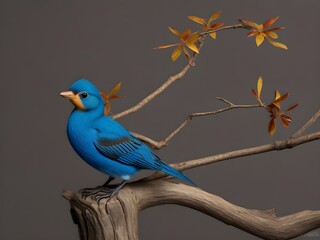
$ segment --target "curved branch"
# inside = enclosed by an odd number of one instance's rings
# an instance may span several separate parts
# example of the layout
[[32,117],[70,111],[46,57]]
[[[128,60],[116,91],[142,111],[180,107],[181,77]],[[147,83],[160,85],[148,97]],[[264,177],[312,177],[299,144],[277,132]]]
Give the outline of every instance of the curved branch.
[[95,239],[99,240],[114,239],[138,239],[137,230],[137,224],[138,212],[147,208],[163,204],[176,204],[192,208],[227,224],[235,227],[264,239],[290,239],[298,236],[320,227],[320,211],[311,211],[307,210],[293,214],[281,217],[276,216],[274,210],[261,211],[243,208],[235,205],[218,196],[206,192],[200,189],[179,183],[161,180],[156,180],[149,182],[136,182],[128,184],[120,190],[118,194],[109,200],[103,200],[98,203],[92,198],[83,199],[81,194],[65,190],[63,196],[70,201],[71,208],[73,212],[73,219],[78,226],[82,239]]
[[220,197],[206,192],[201,189],[182,184],[179,184],[167,181],[153,181],[151,182],[137,183],[130,185],[135,193],[139,210],[162,204],[176,204],[185,206],[199,211],[217,219],[229,225],[236,227],[256,236],[266,239],[289,239],[303,234],[320,227],[320,211],[304,211],[293,214],[287,216],[279,217],[275,215],[273,210],[265,211],[246,209],[232,204]]

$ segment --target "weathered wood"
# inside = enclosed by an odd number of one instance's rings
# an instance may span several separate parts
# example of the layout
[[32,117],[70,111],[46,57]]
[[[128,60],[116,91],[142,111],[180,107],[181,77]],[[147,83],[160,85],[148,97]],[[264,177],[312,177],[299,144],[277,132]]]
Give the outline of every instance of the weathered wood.
[[73,214],[74,221],[78,226],[81,240],[138,240],[138,234],[137,228],[138,218],[138,212],[149,207],[165,204],[176,204],[195,209],[221,221],[264,239],[290,239],[301,235],[315,229],[320,228],[320,211],[304,211],[281,217],[276,216],[274,210],[261,211],[243,208],[228,202],[222,198],[204,191],[198,188],[179,183],[171,182],[167,180],[151,180],[153,181],[138,182],[127,184],[118,194],[108,201],[103,199],[99,204],[91,198],[83,199],[80,194],[65,190],[63,196],[69,200]]
[[109,200],[104,199],[98,203],[91,198],[82,198],[81,194],[65,190],[63,194],[64,197],[69,200],[74,223],[78,225],[80,240],[134,240],[138,239],[137,222],[137,207],[134,194],[128,188],[120,191],[118,195]]

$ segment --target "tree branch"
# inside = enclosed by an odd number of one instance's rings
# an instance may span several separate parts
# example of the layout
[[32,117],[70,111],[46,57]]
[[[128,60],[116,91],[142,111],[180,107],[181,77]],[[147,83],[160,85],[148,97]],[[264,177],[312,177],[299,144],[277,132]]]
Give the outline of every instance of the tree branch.
[[206,192],[201,189],[182,184],[173,183],[168,181],[154,181],[146,183],[136,183],[131,186],[135,193],[139,210],[162,204],[176,204],[185,206],[197,210],[225,223],[233,226],[264,239],[290,239],[298,236],[320,227],[320,211],[304,211],[282,217],[278,217],[274,214],[274,210],[263,211],[247,209],[234,205],[215,195]]
[[137,182],[128,184],[120,190],[118,194],[109,200],[103,200],[98,203],[91,198],[83,199],[80,193],[75,193],[68,190],[63,191],[63,195],[70,203],[74,222],[78,224],[80,236],[82,240],[103,240],[138,239],[137,224],[138,212],[147,208],[163,204],[176,204],[192,208],[210,216],[218,220],[264,239],[290,239],[298,236],[320,227],[320,211],[304,211],[281,217],[277,217],[273,210],[262,211],[243,208],[235,205],[215,195],[206,192],[200,189],[179,183],[161,180],[147,182]]
[[[143,99],[138,103],[132,107],[124,111],[119,113],[112,116],[115,119],[117,119],[128,115],[133,113],[137,111],[143,107],[160,94],[168,87],[173,83],[178,80],[184,77],[185,75],[191,67],[192,66],[194,66],[195,61],[198,54],[194,52],[191,58],[185,67],[178,73],[168,78],[160,87]],[[241,24],[237,24],[235,25],[225,26],[218,29],[215,29],[214,32],[217,32],[223,30],[232,29],[243,28],[247,28],[243,25]],[[204,43],[203,39],[204,41],[205,36],[211,33],[210,31],[205,31],[200,33],[201,37],[199,39],[199,44],[198,46],[199,52],[202,47]]]
[[320,108],[309,121],[295,133],[291,136],[291,138],[295,138],[301,136],[307,129],[308,128],[320,117]]
[[240,157],[253,155],[276,150],[279,151],[285,149],[290,149],[299,145],[310,142],[320,139],[320,131],[313,133],[292,139],[289,139],[278,141],[272,144],[268,144],[255,147],[238,150],[225,153],[212,156],[188,161],[175,164],[171,165],[181,171],[184,170],[202,166],[221,161]]
[[[198,167],[218,162],[235,158],[259,154],[275,150],[279,151],[285,149],[289,149],[302,144],[314,141],[320,139],[320,131],[313,133],[299,137],[295,138],[291,138],[270,144],[262,145],[255,147],[232,151],[212,156],[196,159],[174,164],[169,164],[173,167],[181,171]],[[142,180],[146,181],[157,179],[167,176],[167,175],[161,172],[157,172],[152,175]]]
[[179,133],[194,117],[199,117],[218,114],[227,111],[234,109],[247,108],[253,108],[262,107],[262,106],[258,104],[246,105],[241,105],[235,104],[221,97],[217,97],[217,99],[226,103],[230,106],[220,109],[213,111],[204,112],[192,113],[187,116],[184,121],[180,124],[178,128],[177,128],[170,134],[164,139],[160,141],[156,141],[149,138],[143,135],[137,133],[133,133],[136,137],[143,141],[147,143],[154,149],[159,150],[164,147],[168,145],[169,141]]

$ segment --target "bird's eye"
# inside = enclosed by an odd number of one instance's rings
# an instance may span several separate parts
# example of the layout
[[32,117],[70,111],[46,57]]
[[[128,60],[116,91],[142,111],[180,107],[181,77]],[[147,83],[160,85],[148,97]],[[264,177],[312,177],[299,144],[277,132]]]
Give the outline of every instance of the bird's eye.
[[88,95],[88,93],[87,92],[83,92],[80,94],[82,98],[86,98]]

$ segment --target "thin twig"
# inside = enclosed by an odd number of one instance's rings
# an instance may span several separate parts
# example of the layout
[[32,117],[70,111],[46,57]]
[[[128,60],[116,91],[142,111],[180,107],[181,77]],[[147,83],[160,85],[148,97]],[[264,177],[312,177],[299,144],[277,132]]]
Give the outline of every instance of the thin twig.
[[309,121],[295,133],[291,136],[291,138],[295,138],[301,136],[307,129],[308,128],[320,117],[320,108]]
[[158,150],[168,145],[169,141],[179,133],[194,117],[198,117],[212,115],[218,114],[227,111],[234,109],[247,108],[255,108],[262,107],[262,106],[258,104],[248,105],[241,105],[235,104],[221,97],[217,97],[217,99],[226,103],[230,106],[220,109],[213,111],[204,112],[192,113],[187,116],[184,121],[180,124],[178,128],[177,128],[170,134],[164,139],[160,141],[156,141],[145,136],[137,133],[133,133],[136,137],[143,141],[147,143],[154,149]]
[[199,35],[201,36],[205,36],[214,32],[223,31],[221,30],[235,29],[242,28],[249,29],[249,27],[242,24],[234,24],[236,25],[231,25],[222,27],[220,28],[204,31],[200,32]]
[[[185,75],[192,66],[194,66],[195,60],[197,55],[195,52],[187,64],[178,74],[171,76],[157,89],[142,100],[134,106],[124,111],[119,113],[112,116],[112,118],[117,119],[128,115],[133,113],[137,111],[143,107],[160,94],[168,87],[173,83],[178,80],[184,77]],[[199,51],[203,44],[203,41],[201,41],[199,47]]]
[[[117,119],[128,115],[133,113],[137,111],[143,107],[160,94],[168,87],[173,83],[178,80],[184,77],[185,75],[192,66],[194,66],[195,61],[198,54],[194,52],[192,56],[186,66],[178,73],[168,78],[161,86],[146,97],[143,99],[138,103],[132,107],[124,111],[119,113],[112,116],[112,118]],[[235,25],[226,26],[215,30],[216,33],[218,31],[230,29],[245,28],[242,24],[237,24]],[[203,41],[205,37],[211,31],[206,31],[208,32],[204,32],[200,33],[201,37],[199,38],[199,42],[198,49],[200,50],[203,45],[204,41]]]

